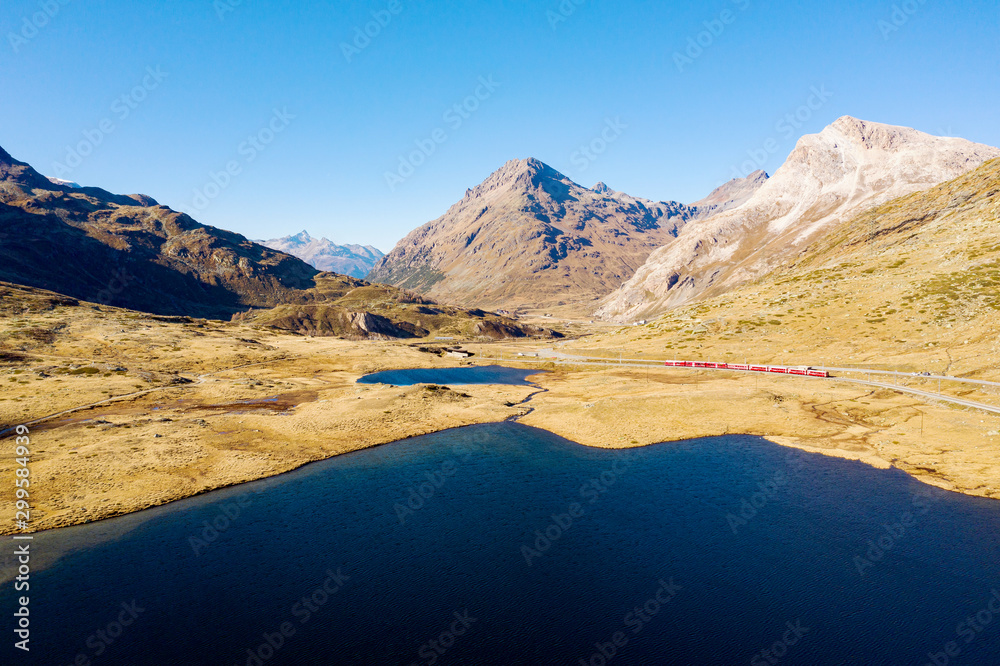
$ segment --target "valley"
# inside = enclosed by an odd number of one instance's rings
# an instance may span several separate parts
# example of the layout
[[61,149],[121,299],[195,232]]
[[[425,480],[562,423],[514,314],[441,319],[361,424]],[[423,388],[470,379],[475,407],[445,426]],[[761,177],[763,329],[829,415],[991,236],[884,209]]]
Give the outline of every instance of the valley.
[[[615,366],[621,352],[628,358],[661,358],[663,353],[635,337],[636,326],[610,335],[598,326],[567,342],[464,340],[461,347],[474,356],[461,362],[444,354],[447,342],[349,341],[206,320],[156,321],[136,313],[99,306],[53,304],[38,294],[23,295],[25,308],[39,308],[5,324],[0,338],[22,340],[18,352],[6,351],[0,377],[6,390],[0,403],[0,424],[28,424],[38,448],[31,456],[38,500],[33,523],[40,529],[81,523],[134,511],[218,488],[279,474],[316,460],[396,440],[470,424],[495,422],[525,414],[520,421],[592,447],[623,448],[730,433],[757,434],[783,445],[861,461],[880,468],[898,467],[929,483],[969,494],[1000,498],[998,459],[1000,416],[926,401],[885,388],[871,388],[835,381],[680,368]],[[395,387],[354,383],[363,375],[382,370],[412,367],[446,367],[484,363],[547,370],[529,378],[546,391],[521,404],[536,388],[495,385]],[[995,388],[945,383],[945,393],[1000,406]],[[951,371],[1000,381],[1000,375],[977,371],[975,361],[959,356]],[[572,353],[608,358],[608,367],[573,363]],[[901,370],[933,365],[933,355],[911,357]],[[703,344],[698,354],[722,358],[727,346]],[[0,472],[9,472],[14,459],[4,457]],[[927,388],[930,381],[913,378],[906,383]],[[48,331],[52,342],[35,342]]]
[[[175,314],[154,315],[26,286],[0,283],[0,431],[25,423],[42,443],[32,457],[37,484],[34,526],[39,529],[83,523],[286,472],[313,461],[422,434],[512,418],[594,448],[625,448],[734,433],[759,435],[781,445],[906,471],[926,483],[972,495],[1000,498],[1000,415],[968,405],[1000,406],[1000,354],[996,334],[1000,160],[993,160],[945,182],[855,212],[779,266],[756,278],[636,324],[601,321],[572,303],[505,314],[444,304],[414,290],[318,271],[274,301],[232,315],[230,321]],[[392,386],[356,384],[359,377],[385,369],[456,367],[485,364],[545,370],[531,377],[534,386]],[[674,219],[702,225],[752,204],[753,196],[774,181],[759,173],[747,187],[734,182]],[[669,359],[837,368],[830,380],[662,366]],[[509,179],[557,178],[530,161],[496,176],[497,181],[471,198],[509,187]],[[588,194],[649,206],[602,186]],[[27,166],[12,162],[20,183],[35,177]],[[979,380],[983,383],[943,381],[919,373]],[[697,210],[704,206],[721,208],[699,222]],[[12,456],[2,457],[0,474],[11,471]],[[130,203],[101,194],[111,207]],[[286,264],[294,259],[278,254],[269,261]]]

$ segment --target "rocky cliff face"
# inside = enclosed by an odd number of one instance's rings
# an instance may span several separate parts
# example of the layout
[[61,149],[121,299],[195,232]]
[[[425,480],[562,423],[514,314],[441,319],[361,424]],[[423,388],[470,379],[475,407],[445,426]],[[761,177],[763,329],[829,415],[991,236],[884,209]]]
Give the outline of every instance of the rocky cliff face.
[[789,261],[837,225],[861,211],[894,198],[925,189],[969,171],[999,154],[999,149],[956,138],[935,137],[912,129],[868,122],[844,116],[817,134],[802,137],[783,165],[745,203],[683,228],[676,240],[656,250],[628,282],[603,300],[597,312],[600,317],[625,323],[697,299],[717,295],[759,277]]
[[743,178],[731,180],[715,189],[703,199],[689,205],[697,209],[699,218],[703,219],[741,205],[747,201],[765,184],[769,177],[764,171],[758,170]]
[[297,234],[275,239],[255,241],[264,246],[298,257],[318,270],[332,272],[362,279],[385,254],[371,245],[348,244],[339,245],[325,238],[314,238],[306,230]]
[[242,236],[202,224],[143,195],[115,195],[101,189],[54,182],[0,149],[0,280],[46,289],[84,300],[162,314],[226,318],[249,307],[268,307],[284,301],[292,291],[310,288],[318,271],[300,260],[253,243]]
[[512,160],[470,191],[443,216],[411,232],[369,272],[368,280],[414,289],[440,300],[479,307],[509,309],[556,306],[577,303],[588,304],[620,285],[635,272],[653,249],[670,243],[697,211],[677,202],[654,202],[618,193],[599,183],[593,190],[582,187],[537,159]]

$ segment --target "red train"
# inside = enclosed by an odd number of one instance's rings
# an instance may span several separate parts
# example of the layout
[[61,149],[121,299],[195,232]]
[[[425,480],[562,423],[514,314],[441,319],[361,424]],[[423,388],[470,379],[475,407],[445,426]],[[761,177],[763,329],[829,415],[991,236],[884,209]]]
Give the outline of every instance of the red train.
[[688,361],[668,361],[664,364],[669,367],[685,367],[715,369],[723,369],[786,374],[815,377],[829,377],[829,372],[808,367],[798,367],[763,365],[757,365]]

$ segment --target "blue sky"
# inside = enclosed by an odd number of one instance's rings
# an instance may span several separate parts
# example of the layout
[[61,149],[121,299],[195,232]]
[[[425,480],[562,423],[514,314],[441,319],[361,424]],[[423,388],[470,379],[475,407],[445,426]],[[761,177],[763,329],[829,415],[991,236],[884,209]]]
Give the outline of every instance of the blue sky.
[[386,252],[411,229],[436,217],[508,159],[535,156],[587,187],[600,180],[636,196],[691,202],[750,166],[775,171],[801,134],[817,132],[842,114],[1000,145],[1000,40],[997,2],[851,1],[816,3],[715,0],[699,3],[580,0],[285,2],[210,0],[138,3],[121,0],[6,0],[0,10],[0,145],[45,173],[123,193],[143,192],[202,221],[256,238],[281,236],[304,229],[339,242],[372,243]]

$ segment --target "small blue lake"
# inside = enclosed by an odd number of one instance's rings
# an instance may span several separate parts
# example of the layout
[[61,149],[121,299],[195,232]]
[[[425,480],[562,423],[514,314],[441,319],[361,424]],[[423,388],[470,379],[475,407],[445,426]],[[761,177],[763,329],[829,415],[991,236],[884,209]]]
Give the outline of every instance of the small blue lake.
[[752,436],[726,436],[618,451],[583,447],[544,431],[511,422],[454,429],[333,458],[282,476],[218,491],[113,520],[37,534],[32,544],[31,603],[32,651],[14,651],[10,631],[15,593],[9,581],[0,586],[0,603],[8,622],[0,659],[3,664],[194,665],[351,664],[640,666],[681,664],[924,665],[951,649],[950,665],[1000,665],[1000,523],[1000,503],[933,489],[896,470],[877,470],[855,462],[789,450]]
[[363,384],[385,384],[397,386],[405,386],[419,384],[457,385],[492,384],[519,385],[531,385],[525,378],[544,371],[532,369],[521,369],[498,366],[470,366],[454,368],[428,368],[406,369],[384,371],[363,376],[356,382]]

